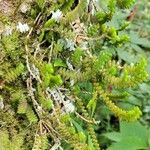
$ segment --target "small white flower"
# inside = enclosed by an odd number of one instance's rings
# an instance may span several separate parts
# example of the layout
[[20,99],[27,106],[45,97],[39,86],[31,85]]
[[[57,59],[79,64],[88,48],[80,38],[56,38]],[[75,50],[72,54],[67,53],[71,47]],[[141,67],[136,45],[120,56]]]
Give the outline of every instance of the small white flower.
[[18,22],[17,29],[18,30],[22,33],[29,31],[29,26],[25,23],[26,24],[22,24],[21,22]]
[[55,13],[53,10],[52,15],[52,19],[53,19],[57,22],[59,22],[63,15],[61,11],[58,9]]
[[66,112],[67,113],[71,113],[75,111],[75,107],[71,101],[69,100],[65,101],[64,102],[64,108]]

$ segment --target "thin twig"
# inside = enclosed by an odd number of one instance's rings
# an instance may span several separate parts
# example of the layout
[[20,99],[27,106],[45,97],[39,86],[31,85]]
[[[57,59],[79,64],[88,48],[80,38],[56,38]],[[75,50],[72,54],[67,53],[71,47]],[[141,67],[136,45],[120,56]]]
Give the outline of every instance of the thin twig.
[[[36,18],[34,22],[34,26],[36,24],[38,20],[41,15],[41,11]],[[34,28],[35,27],[32,27],[29,32],[27,36],[27,38],[28,40],[30,36]]]
[[89,123],[91,123],[98,124],[99,122],[100,121],[90,120],[89,120],[80,115],[78,112],[75,112],[75,114],[83,120]]
[[53,48],[53,40],[50,46],[50,50],[49,55],[48,59],[49,57],[48,63],[52,62],[51,61],[52,54]]
[[32,79],[30,75],[30,78],[27,79],[27,88],[30,96],[33,103],[34,108],[39,118],[40,118],[43,110],[42,109],[37,102],[34,96],[32,84]]
[[50,150],[56,150],[60,147],[60,143],[61,144],[59,140],[55,142],[55,143]]
[[42,81],[39,76],[36,76],[32,71],[29,64],[28,57],[26,55],[26,65],[29,72],[32,76],[34,78],[38,81],[40,82],[38,83],[42,83]]

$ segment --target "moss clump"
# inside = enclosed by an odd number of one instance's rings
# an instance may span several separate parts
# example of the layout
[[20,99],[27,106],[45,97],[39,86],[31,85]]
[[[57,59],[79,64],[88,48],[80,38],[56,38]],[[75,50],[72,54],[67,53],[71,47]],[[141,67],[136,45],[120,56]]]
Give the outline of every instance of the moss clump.
[[[124,110],[118,106],[117,101],[113,101],[115,97],[122,99],[129,96],[127,89],[135,87],[146,80],[148,76],[146,70],[146,60],[143,58],[133,65],[127,64],[123,65],[115,59],[115,54],[110,48],[117,49],[122,46],[129,40],[128,35],[120,33],[125,27],[119,30],[109,24],[118,7],[127,8],[130,4],[117,0],[109,1],[105,5],[106,10],[103,11],[94,5],[83,0],[76,2],[72,0],[68,1],[61,0],[53,1],[38,0],[36,1],[28,1],[12,4],[15,9],[11,16],[3,14],[2,21],[3,31],[1,32],[0,53],[0,92],[1,90],[0,113],[0,132],[4,137],[0,142],[0,146],[4,149],[27,149],[44,150],[56,147],[59,148],[70,149],[99,150],[101,143],[97,138],[94,127],[97,123],[94,115],[99,113],[96,106],[103,102],[105,106],[111,110],[118,118],[129,121],[138,119],[141,114],[139,107],[130,108],[132,110]],[[26,8],[30,3],[30,7],[26,11],[20,10],[20,6]],[[12,21],[13,17],[17,20]],[[3,0],[3,5],[6,3]],[[89,6],[91,9],[89,12]],[[122,93],[121,91],[127,91]],[[0,10],[2,11],[1,5]]]

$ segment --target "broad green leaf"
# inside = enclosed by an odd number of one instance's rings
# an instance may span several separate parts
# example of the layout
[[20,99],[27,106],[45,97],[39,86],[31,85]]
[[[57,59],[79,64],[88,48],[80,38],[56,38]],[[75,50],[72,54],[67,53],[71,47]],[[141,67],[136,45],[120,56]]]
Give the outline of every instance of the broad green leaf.
[[132,43],[131,46],[135,51],[139,53],[143,53],[144,51],[143,50],[139,45]]
[[144,150],[148,149],[147,148],[144,144],[141,138],[139,137],[133,137],[131,136],[123,140],[121,140],[121,141],[111,145],[107,150],[139,150],[137,149],[141,150],[140,149]]
[[133,54],[132,54],[129,52],[123,49],[118,49],[117,51],[119,58],[120,58],[125,61],[129,63],[135,63],[136,61],[136,56]]
[[132,136],[139,137],[146,142],[148,138],[148,132],[147,128],[143,126],[138,122],[121,122],[120,125],[120,131],[123,137],[128,137]]
[[83,132],[83,130],[79,123],[78,124],[75,120],[71,119],[71,121],[77,130],[79,132]]
[[130,39],[131,43],[132,43],[143,46],[143,47],[150,48],[150,41],[146,38],[140,38],[139,35],[135,32],[130,32]]
[[116,141],[117,142],[121,140],[121,134],[117,132],[112,132],[104,134],[104,136],[113,141]]
[[138,122],[120,122],[120,133],[118,132],[107,133],[104,135],[113,141],[117,142],[115,143],[114,143],[107,149],[110,150],[136,150],[140,149],[144,150],[148,149],[148,142],[149,134],[148,129],[144,126],[143,126]]
[[148,132],[149,133],[148,142],[149,150],[150,148],[150,128]]

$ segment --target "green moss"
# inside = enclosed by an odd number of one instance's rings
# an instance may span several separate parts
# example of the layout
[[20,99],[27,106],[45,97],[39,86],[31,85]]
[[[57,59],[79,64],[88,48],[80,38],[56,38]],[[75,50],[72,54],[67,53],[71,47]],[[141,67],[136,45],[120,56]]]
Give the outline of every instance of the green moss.
[[[136,87],[147,79],[148,75],[146,71],[146,60],[143,58],[133,65],[127,64],[123,64],[117,61],[115,53],[112,53],[112,49],[118,50],[118,46],[123,46],[130,38],[121,32],[127,27],[123,25],[118,29],[110,24],[117,7],[123,8],[127,8],[131,5],[133,1],[109,1],[106,5],[106,10],[98,10],[94,7],[95,13],[91,15],[87,8],[89,5],[86,1],[82,0],[76,2],[72,0],[68,1],[63,0],[53,1],[38,0],[37,2],[26,2],[31,5],[31,9],[25,14],[21,13],[19,9],[19,2],[16,6],[15,16],[10,17],[4,15],[3,24],[12,27],[12,34],[6,36],[5,30],[1,33],[0,52],[0,105],[4,105],[4,107],[1,106],[0,117],[0,134],[4,136],[0,140],[0,146],[4,149],[37,149],[42,150],[51,149],[53,145],[58,145],[63,147],[63,149],[72,149],[76,150],[81,149],[86,150],[91,149],[100,150],[101,141],[97,137],[95,130],[96,123],[95,118],[95,114],[101,115],[96,107],[102,104],[111,110],[118,118],[129,121],[138,119],[142,113],[138,107],[134,107],[129,110],[125,110],[119,107],[118,102],[114,99],[119,99],[128,98],[127,89]],[[26,22],[29,26],[30,30],[26,32],[21,32],[16,27],[19,21],[23,26]],[[18,20],[12,20],[13,17]],[[4,18],[8,18],[7,22]],[[72,123],[73,119],[76,123]]]

